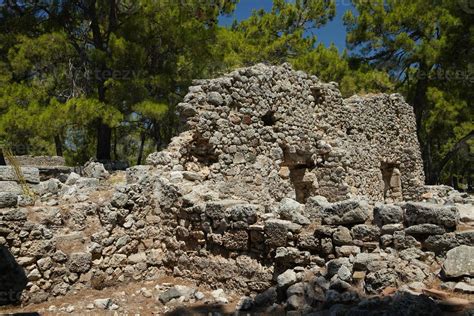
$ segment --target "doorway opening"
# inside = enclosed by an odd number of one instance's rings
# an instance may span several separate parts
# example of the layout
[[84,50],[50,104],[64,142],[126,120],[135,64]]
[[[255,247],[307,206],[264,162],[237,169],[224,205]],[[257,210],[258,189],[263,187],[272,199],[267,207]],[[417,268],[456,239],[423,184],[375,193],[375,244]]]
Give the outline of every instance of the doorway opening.
[[402,200],[402,192],[401,175],[399,163],[383,162],[382,161],[381,166],[382,178],[384,183],[383,194],[385,200],[392,202],[397,202]]
[[290,173],[289,178],[295,191],[296,200],[301,203],[305,203],[308,198],[315,195],[317,187],[317,181],[316,177],[312,171],[316,166],[311,158],[311,154],[308,152],[298,150],[293,153],[286,148],[282,148],[284,153],[284,159],[281,165],[287,167]]

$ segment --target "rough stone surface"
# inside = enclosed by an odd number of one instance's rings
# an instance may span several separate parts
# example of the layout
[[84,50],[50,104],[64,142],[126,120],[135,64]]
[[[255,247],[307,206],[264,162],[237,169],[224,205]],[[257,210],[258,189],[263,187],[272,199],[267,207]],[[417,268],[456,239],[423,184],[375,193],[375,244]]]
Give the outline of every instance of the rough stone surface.
[[374,223],[380,226],[383,226],[387,224],[398,224],[403,222],[404,218],[404,214],[402,209],[399,205],[379,204],[374,209]]
[[171,300],[175,298],[184,297],[188,299],[196,293],[195,289],[186,286],[176,285],[166,291],[162,293],[159,297],[159,300],[164,304],[168,303]]
[[277,279],[278,287],[283,288],[283,287],[287,287],[295,283],[296,283],[297,279],[296,274],[293,269],[288,269],[288,270],[278,276]]
[[14,181],[0,181],[0,192],[5,193],[11,193],[16,194],[18,195],[22,193],[22,190],[21,185]]
[[90,162],[84,166],[83,174],[87,177],[98,179],[105,179],[109,177],[109,174],[102,163],[96,162]]
[[0,208],[2,208],[13,207],[17,205],[18,199],[18,195],[14,193],[6,192],[0,192]]
[[456,226],[459,221],[459,212],[456,207],[447,205],[439,205],[427,203],[418,203],[410,202],[403,205],[403,208],[405,212],[405,219],[408,225],[410,226],[418,224],[433,224],[444,227],[448,228],[452,228]]
[[[127,302],[139,300],[159,314],[179,312],[200,300],[203,308],[217,308],[226,303],[232,308],[244,294],[239,308],[269,314],[310,315],[394,313],[398,309],[411,311],[402,302],[436,308],[436,302],[389,295],[395,286],[403,292],[438,282],[445,253],[456,247],[474,244],[474,230],[469,222],[458,223],[451,206],[473,204],[470,196],[445,187],[424,187],[412,111],[398,95],[372,95],[342,100],[335,83],[327,84],[288,67],[258,66],[239,70],[220,79],[196,81],[179,107],[187,120],[186,130],[173,139],[166,149],[148,157],[149,166],[135,166],[124,172],[114,172],[111,178],[70,176],[40,182],[35,188],[38,197],[27,205],[22,197],[19,205],[0,209],[0,246],[8,247],[27,277],[28,285],[22,294],[22,303],[40,303],[53,298],[91,289],[141,287],[135,294],[111,295],[105,309],[125,314],[130,310]],[[60,313],[73,310],[68,305],[50,309]],[[405,201],[424,201],[410,209]],[[86,312],[75,304],[73,312],[80,314]],[[189,294],[178,287],[187,286],[193,294]],[[93,304],[87,310],[100,309]],[[163,275],[170,281],[163,283]],[[470,278],[461,281],[470,284]]]
[[88,271],[89,271],[90,267],[91,267],[92,255],[89,253],[72,253],[69,259],[68,265],[71,272],[84,273]]
[[474,246],[467,246],[463,245],[455,248],[447,252],[446,259],[443,264],[443,271],[447,277],[454,277],[467,276],[474,277]]
[[[20,169],[24,179],[26,182],[34,184],[38,184],[40,181],[39,169],[31,167],[22,167]],[[18,179],[14,168],[10,166],[0,166],[0,181],[17,181],[20,179]]]
[[368,206],[365,201],[357,200],[349,200],[336,203],[323,208],[321,214],[322,212],[323,223],[330,225],[344,225],[357,224],[364,223],[368,219],[369,215]]
[[[413,193],[413,189],[424,182],[421,158],[417,139],[413,109],[398,95],[375,95],[362,98],[357,96],[344,100],[334,83],[324,84],[316,78],[293,70],[287,65],[276,67],[259,64],[253,67],[237,70],[218,79],[198,82],[178,107],[187,124],[188,131],[169,147],[180,149],[180,156],[171,151],[166,155],[169,162],[175,159],[184,164],[186,160],[209,167],[208,179],[215,182],[215,188],[224,194],[230,192],[250,201],[277,200],[288,197],[304,203],[309,196],[323,195],[331,201],[341,200],[348,197],[351,192],[379,200],[385,197],[395,200]],[[167,163],[166,159],[148,159],[152,163]],[[268,191],[257,190],[260,185],[272,188]],[[219,174],[227,176],[225,183],[220,179]],[[297,112],[292,108],[297,105]]]

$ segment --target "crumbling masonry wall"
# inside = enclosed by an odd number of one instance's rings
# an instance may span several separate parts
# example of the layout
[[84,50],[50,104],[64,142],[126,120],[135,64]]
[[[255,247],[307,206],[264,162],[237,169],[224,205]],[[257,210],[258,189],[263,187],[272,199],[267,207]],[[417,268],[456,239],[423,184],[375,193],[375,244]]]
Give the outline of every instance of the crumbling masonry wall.
[[187,123],[187,131],[179,136],[165,153],[157,153],[149,158],[148,163],[161,164],[164,160],[174,166],[179,164],[185,166],[185,170],[203,172],[215,189],[224,195],[252,201],[278,201],[285,197],[294,198],[304,203],[309,196],[321,195],[333,202],[357,195],[364,195],[373,201],[386,199],[396,201],[413,196],[415,189],[423,184],[424,177],[413,111],[400,95],[373,95],[343,99],[336,83],[323,83],[316,77],[292,70],[290,66],[268,66],[260,64],[250,68],[241,69],[217,79],[197,81],[179,107],[182,114]]

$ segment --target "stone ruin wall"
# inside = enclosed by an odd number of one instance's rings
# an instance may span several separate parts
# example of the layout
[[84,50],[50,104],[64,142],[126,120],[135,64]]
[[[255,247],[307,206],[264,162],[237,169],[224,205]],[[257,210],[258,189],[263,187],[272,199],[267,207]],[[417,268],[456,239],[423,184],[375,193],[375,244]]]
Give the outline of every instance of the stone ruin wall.
[[[106,189],[103,183],[80,177],[75,184],[58,184],[57,189],[43,192],[41,205],[4,208],[0,210],[0,255],[8,257],[7,248],[19,266],[12,288],[24,289],[21,302],[37,303],[78,290],[90,288],[99,289],[135,281],[153,280],[164,274],[187,278],[216,287],[223,286],[227,289],[261,294],[273,285],[277,276],[284,271],[296,267],[312,267],[316,269],[342,261],[363,260],[353,269],[367,274],[367,292],[378,294],[387,283],[376,285],[380,268],[391,277],[389,285],[397,287],[397,283],[432,280],[431,266],[435,261],[434,255],[443,255],[450,249],[460,245],[471,245],[474,239],[473,231],[453,232],[459,223],[459,212],[455,207],[408,203],[397,205],[379,205],[374,209],[362,200],[349,200],[330,204],[321,197],[311,197],[305,205],[286,199],[274,205],[275,212],[266,213],[267,203],[251,204],[246,201],[220,198],[218,193],[211,190],[197,173],[183,171],[178,178],[175,172],[164,172],[149,166],[136,166],[127,171],[127,184],[120,185],[97,200],[96,193]],[[399,259],[405,250],[410,255],[414,248],[422,249],[428,254],[423,264]],[[0,284],[7,287],[12,266],[3,266],[8,273],[0,275]],[[377,260],[377,265],[370,267],[365,260]],[[381,249],[382,254],[367,254],[375,249]],[[82,188],[84,182],[90,183]]]
[[[367,293],[379,294],[385,286],[396,286],[404,282],[433,280],[432,265],[449,250],[460,245],[473,245],[473,230],[455,231],[461,219],[455,206],[418,203],[379,204],[374,206],[361,199],[343,200],[352,195],[365,195],[373,202],[383,200],[385,182],[380,169],[382,162],[399,171],[404,197],[408,199],[423,179],[412,111],[399,95],[379,95],[343,100],[335,84],[325,84],[291,68],[259,66],[240,70],[220,79],[201,82],[192,88],[180,108],[189,119],[189,129],[174,139],[167,150],[152,155],[146,160],[153,165],[132,167],[127,170],[127,182],[111,188],[92,174],[86,179],[72,173],[64,184],[54,179],[39,184],[41,202],[34,206],[9,204],[0,208],[0,251],[9,250],[24,271],[27,284],[22,296],[22,302],[39,302],[85,288],[101,288],[127,282],[153,279],[162,273],[198,280],[206,284],[259,294],[274,285],[278,275],[286,269],[308,267],[323,271],[326,265],[328,280],[334,276],[333,266],[347,265],[351,272],[361,272]],[[300,198],[295,192],[311,193],[311,197],[301,204],[283,197]],[[382,272],[390,277],[382,284],[377,283]],[[414,251],[420,260],[415,261],[410,257]],[[455,194],[450,199],[464,200]]]
[[[288,65],[277,67],[259,65],[235,71],[219,79],[197,81],[179,107],[187,123],[188,132],[181,135],[175,142],[180,144],[170,147],[173,164],[180,163],[187,170],[208,172],[208,178],[222,194],[254,201],[278,201],[285,197],[294,198],[303,203],[308,196],[321,195],[332,201],[342,200],[351,196],[364,195],[374,201],[382,201],[386,195],[393,200],[412,197],[416,188],[423,184],[424,177],[413,111],[400,95],[373,95],[343,99],[335,83],[324,84],[314,76],[292,70]],[[160,159],[152,156],[148,162],[154,164]],[[389,175],[383,176],[382,166]]]

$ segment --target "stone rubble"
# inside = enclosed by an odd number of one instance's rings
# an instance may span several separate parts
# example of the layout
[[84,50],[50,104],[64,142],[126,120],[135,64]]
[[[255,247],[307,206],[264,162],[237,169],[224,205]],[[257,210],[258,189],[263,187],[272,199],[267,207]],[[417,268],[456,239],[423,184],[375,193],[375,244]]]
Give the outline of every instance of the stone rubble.
[[[20,299],[23,304],[38,303],[85,289],[102,289],[123,284],[153,280],[162,272],[208,286],[212,289],[207,296],[197,287],[170,284],[159,291],[141,288],[136,295],[155,300],[157,305],[171,306],[210,302],[219,305],[231,304],[231,293],[241,293],[241,298],[234,302],[241,311],[355,314],[378,312],[409,314],[415,311],[426,311],[429,316],[448,309],[466,309],[470,303],[431,288],[436,284],[467,295],[473,292],[474,198],[446,187],[425,187],[412,111],[399,95],[375,95],[342,99],[335,83],[327,84],[289,68],[258,65],[236,71],[220,79],[197,82],[180,106],[181,111],[188,120],[188,129],[174,139],[167,149],[147,158],[149,165],[130,167],[118,182],[100,163],[89,163],[83,176],[73,173],[63,180],[52,179],[31,185],[37,194],[37,200],[20,203],[21,196],[0,192],[0,246],[8,248],[16,262],[4,277],[8,286],[21,269],[27,278]],[[98,297],[87,309],[125,311],[118,301]],[[13,264],[1,255],[0,267]],[[79,306],[73,306],[63,310],[74,314]]]

